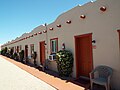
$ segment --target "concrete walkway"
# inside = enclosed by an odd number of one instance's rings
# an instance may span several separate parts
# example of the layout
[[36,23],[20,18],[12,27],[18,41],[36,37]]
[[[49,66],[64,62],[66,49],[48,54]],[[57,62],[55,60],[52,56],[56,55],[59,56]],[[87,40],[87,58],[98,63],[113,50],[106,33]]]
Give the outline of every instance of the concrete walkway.
[[39,79],[30,74],[25,71],[21,69],[15,65],[6,60],[1,57],[0,58],[0,90],[56,90],[55,88],[51,86]]
[[[54,87],[59,90],[85,90],[85,88],[81,86],[80,85],[75,83],[72,81],[68,81],[60,78],[44,72],[43,71],[39,71],[39,70],[35,68],[22,63],[14,60],[1,55],[0,56],[0,57],[4,58],[6,60],[11,63],[15,65],[23,70],[24,70],[34,76],[48,84]],[[0,90],[2,90],[1,88]],[[39,90],[41,90],[40,88]],[[49,88],[48,90],[50,90]]]

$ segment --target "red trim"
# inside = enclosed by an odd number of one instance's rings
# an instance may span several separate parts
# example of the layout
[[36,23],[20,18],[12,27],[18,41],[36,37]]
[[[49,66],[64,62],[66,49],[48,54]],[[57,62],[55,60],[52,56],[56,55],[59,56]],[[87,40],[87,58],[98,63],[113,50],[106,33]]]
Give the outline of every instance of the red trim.
[[56,40],[57,42],[57,50],[58,52],[58,38],[52,38],[54,39],[50,39],[50,52],[53,53],[55,52],[52,52],[52,45],[51,41],[54,40]]
[[119,35],[119,49],[120,47],[120,30],[117,30],[117,31]]
[[[92,38],[92,33],[87,33],[89,34],[86,34],[74,36],[75,40],[75,54],[76,66],[76,78],[78,78],[78,56],[77,53],[78,55],[77,50],[77,38],[88,36],[91,36]],[[90,55],[92,62],[92,69],[93,67],[93,57],[91,52],[91,57]],[[92,50],[92,44],[90,46]],[[92,43],[92,39],[91,42]]]

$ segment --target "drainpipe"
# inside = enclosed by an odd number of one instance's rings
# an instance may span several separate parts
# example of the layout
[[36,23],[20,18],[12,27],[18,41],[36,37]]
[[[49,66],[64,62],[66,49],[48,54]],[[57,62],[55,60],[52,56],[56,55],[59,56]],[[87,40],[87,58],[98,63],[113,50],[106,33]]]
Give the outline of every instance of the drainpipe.
[[48,68],[48,33],[47,28],[47,24],[45,23],[46,36],[46,56],[47,56],[45,60],[45,68]]

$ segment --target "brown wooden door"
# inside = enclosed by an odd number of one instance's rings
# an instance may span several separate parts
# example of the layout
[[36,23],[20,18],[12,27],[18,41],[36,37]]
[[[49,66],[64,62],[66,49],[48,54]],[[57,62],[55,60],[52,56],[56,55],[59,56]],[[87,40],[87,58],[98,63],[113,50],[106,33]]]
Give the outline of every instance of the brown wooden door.
[[28,45],[25,45],[25,58],[29,57],[28,56]]
[[75,46],[76,50],[76,73],[77,77],[82,76],[84,76],[89,77],[89,73],[91,72],[93,67],[92,52],[92,34],[84,34],[86,35],[75,36],[75,44],[76,48]]
[[17,53],[19,53],[19,46],[17,46]]
[[39,43],[40,49],[40,61],[42,65],[43,65],[43,64],[45,60],[45,41],[43,41]]

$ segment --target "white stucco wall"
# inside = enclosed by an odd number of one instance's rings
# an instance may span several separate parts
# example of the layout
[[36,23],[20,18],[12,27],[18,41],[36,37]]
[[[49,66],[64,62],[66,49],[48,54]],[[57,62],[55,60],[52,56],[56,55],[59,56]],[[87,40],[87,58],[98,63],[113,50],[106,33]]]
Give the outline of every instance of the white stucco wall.
[[[48,51],[48,56],[50,53],[50,39],[54,38],[58,38],[58,50],[60,50],[62,46],[62,43],[65,43],[66,47],[66,49],[71,51],[73,53],[74,59],[74,63],[73,72],[72,74],[74,78],[76,75],[76,68],[75,45],[75,41],[74,36],[79,35],[90,33],[92,33],[92,39],[97,41],[96,42],[95,45],[96,45],[96,49],[93,49],[93,66],[95,67],[99,65],[105,65],[109,66],[114,69],[112,80],[112,88],[114,88],[117,90],[119,90],[120,88],[120,81],[117,79],[120,78],[120,59],[119,42],[119,38],[117,30],[120,29],[120,10],[119,12],[120,4],[120,0],[98,0],[95,2],[90,2],[82,6],[78,6],[62,14],[52,23],[48,25],[47,24],[47,42],[46,40],[46,33],[43,33],[41,34],[25,40],[20,41],[20,42],[9,45],[6,47],[12,47],[22,45],[22,49],[24,49],[25,45],[28,45],[28,52],[30,56],[30,44],[34,44],[34,49],[37,53],[37,63],[39,66],[40,62],[40,53],[39,42],[41,41],[46,41],[48,49],[46,45],[46,59],[47,57],[47,49]],[[46,27],[41,25],[41,26],[36,27],[34,30],[29,33],[22,36],[21,38],[28,36],[32,34],[37,33],[46,29]],[[57,71],[56,62],[49,62],[48,64],[50,69]],[[107,10],[104,12],[100,11],[100,7],[102,6],[106,6]],[[79,16],[83,14],[87,16],[86,17],[85,19],[81,19]],[[71,24],[67,24],[66,22],[67,20],[71,20]],[[61,24],[61,28],[56,27],[57,24]],[[54,29],[51,31],[48,29],[52,27]]]

